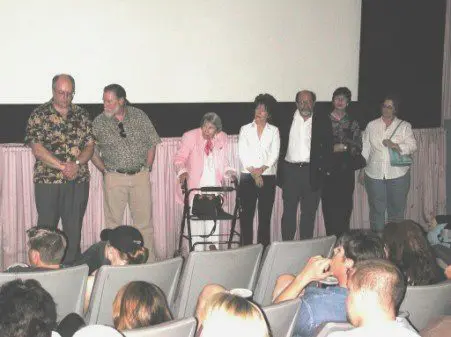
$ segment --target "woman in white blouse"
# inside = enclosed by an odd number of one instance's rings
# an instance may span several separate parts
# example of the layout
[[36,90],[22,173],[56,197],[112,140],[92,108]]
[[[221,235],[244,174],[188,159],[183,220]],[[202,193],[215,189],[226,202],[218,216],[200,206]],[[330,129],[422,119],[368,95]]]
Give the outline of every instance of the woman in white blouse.
[[260,94],[255,99],[254,103],[255,109],[253,122],[241,127],[239,137],[239,156],[242,166],[240,181],[240,185],[241,211],[240,218],[242,241],[244,245],[253,244],[253,222],[257,199],[258,201],[258,229],[257,242],[267,246],[270,242],[270,223],[275,195],[276,175],[280,144],[279,128],[267,123],[277,103],[273,96],[266,94]]
[[370,122],[363,135],[363,148],[362,153],[368,164],[360,173],[360,181],[364,180],[370,208],[370,218],[371,228],[377,232],[382,232],[386,222],[386,211],[388,216],[388,222],[396,222],[404,220],[407,196],[410,186],[410,166],[394,166],[390,165],[389,147],[402,155],[410,155],[417,150],[416,141],[412,131],[411,124],[396,117],[399,105],[397,98],[389,96],[384,99],[381,108],[381,117]]

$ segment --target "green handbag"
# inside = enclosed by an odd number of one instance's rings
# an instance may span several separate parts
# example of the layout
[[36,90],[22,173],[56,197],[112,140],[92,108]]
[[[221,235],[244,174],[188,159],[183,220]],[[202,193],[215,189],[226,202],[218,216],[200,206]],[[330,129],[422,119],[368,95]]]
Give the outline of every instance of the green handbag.
[[[411,155],[402,155],[398,152],[390,148],[388,148],[390,158],[390,162],[391,166],[395,166],[399,167],[406,166],[410,166],[413,162]],[[390,141],[393,136],[399,127],[404,121],[401,121],[393,132],[389,139]]]

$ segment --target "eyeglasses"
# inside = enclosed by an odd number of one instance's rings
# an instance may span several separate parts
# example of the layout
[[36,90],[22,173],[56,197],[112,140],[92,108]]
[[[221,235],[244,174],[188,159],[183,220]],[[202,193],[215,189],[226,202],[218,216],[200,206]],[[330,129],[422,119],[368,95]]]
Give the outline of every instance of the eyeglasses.
[[118,126],[120,132],[120,136],[123,138],[126,138],[126,134],[124,128],[124,126],[122,122],[120,122],[119,121]]
[[67,92],[59,90],[55,90],[56,93],[61,96],[66,97],[73,97],[75,94],[75,92]]

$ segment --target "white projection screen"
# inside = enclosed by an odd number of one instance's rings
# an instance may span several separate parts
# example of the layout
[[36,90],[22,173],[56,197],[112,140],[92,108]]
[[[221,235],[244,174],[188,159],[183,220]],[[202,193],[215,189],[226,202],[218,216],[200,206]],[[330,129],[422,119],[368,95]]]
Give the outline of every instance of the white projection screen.
[[357,99],[361,8],[361,0],[113,0],[0,0],[0,30],[2,46],[0,54],[0,104],[16,104],[41,103],[51,96],[51,77],[58,73],[71,73],[76,79],[76,103],[100,103],[103,86],[112,83],[124,85],[131,101],[138,103],[216,102],[248,102],[259,92],[270,92],[280,101],[292,101],[295,93],[300,88],[310,88],[316,92],[320,101],[329,101],[336,86],[347,86],[353,91],[353,98]]

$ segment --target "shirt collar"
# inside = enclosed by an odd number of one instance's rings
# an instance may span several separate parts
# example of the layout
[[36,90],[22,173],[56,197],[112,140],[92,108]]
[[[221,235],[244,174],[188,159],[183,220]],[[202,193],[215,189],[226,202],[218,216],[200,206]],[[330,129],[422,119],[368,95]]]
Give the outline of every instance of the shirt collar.
[[[251,124],[251,127],[256,127],[257,126],[255,120],[253,120]],[[264,128],[265,129],[269,128],[269,124],[267,121]]]
[[314,111],[307,120],[304,120],[304,119],[301,114],[299,110],[300,109],[296,109],[295,113],[294,111],[293,119],[299,119],[303,121],[303,122],[307,122],[312,120],[312,118]]
[[305,122],[306,122],[312,119],[312,117],[314,113],[313,111],[312,113],[308,119],[306,121],[302,116],[300,111],[298,110],[300,109],[296,109],[296,110],[293,115],[293,118],[300,118]]

